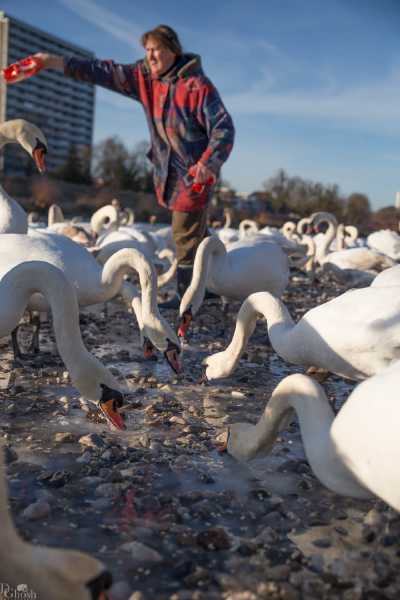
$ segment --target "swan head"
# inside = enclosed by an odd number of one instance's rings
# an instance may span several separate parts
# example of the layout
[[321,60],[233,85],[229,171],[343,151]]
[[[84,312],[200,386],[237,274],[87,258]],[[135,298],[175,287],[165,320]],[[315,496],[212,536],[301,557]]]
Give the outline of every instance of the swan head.
[[255,426],[248,423],[237,423],[230,425],[226,433],[226,451],[237,460],[241,462],[245,462],[255,457],[258,449],[254,437]]
[[150,360],[155,358],[155,347],[149,338],[145,337],[144,336],[142,348],[143,346],[143,353],[144,357],[146,360]]
[[175,343],[169,339],[166,341],[168,342],[166,350],[164,352],[164,356],[171,368],[176,374],[182,373],[182,367],[179,358],[181,351],[180,347]]
[[183,338],[185,338],[188,330],[193,319],[193,316],[192,311],[190,306],[189,308],[184,311],[180,318],[179,324],[177,332],[178,337]]
[[22,119],[18,119],[14,121],[15,125],[15,139],[26,151],[33,159],[39,172],[44,173],[46,169],[45,164],[45,158],[48,148],[47,140],[42,131],[35,125]]
[[231,361],[228,360],[227,353],[224,351],[205,357],[202,364],[205,366],[204,377],[206,381],[210,381],[226,377],[230,375],[232,371]]
[[105,384],[101,383],[100,385],[101,391],[101,396],[98,402],[98,405],[100,410],[106,418],[108,422],[116,428],[120,430],[127,429],[122,416],[117,410],[123,406],[124,396],[120,391],[111,388]]
[[[28,552],[27,561],[38,564],[36,565],[33,574],[32,588],[34,584],[34,579],[39,573],[39,569],[46,573],[46,589],[52,589],[55,596],[58,589],[63,591],[63,597],[66,597],[66,591],[70,592],[70,597],[82,600],[111,600],[108,591],[112,584],[112,574],[105,569],[103,563],[89,555],[82,552],[71,550],[49,548],[36,545],[33,549],[29,543],[25,547]],[[29,555],[34,559],[31,561]]]

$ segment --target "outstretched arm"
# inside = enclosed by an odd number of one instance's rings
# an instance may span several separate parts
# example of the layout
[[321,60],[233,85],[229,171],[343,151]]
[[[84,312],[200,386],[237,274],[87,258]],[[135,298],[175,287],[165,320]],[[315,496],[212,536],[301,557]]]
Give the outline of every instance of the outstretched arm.
[[38,53],[35,56],[41,59],[45,68],[51,68],[64,71],[64,74],[77,80],[84,81],[99,85],[138,100],[138,96],[137,73],[138,63],[127,65],[118,64],[111,60],[83,59],[72,57],[68,58],[58,55],[43,53]]

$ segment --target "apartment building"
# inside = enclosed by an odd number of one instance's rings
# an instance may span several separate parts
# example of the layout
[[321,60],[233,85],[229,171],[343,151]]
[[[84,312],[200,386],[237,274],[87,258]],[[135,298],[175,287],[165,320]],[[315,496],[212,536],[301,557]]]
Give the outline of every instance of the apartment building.
[[[0,84],[0,122],[16,118],[24,118],[34,123],[42,129],[47,138],[49,147],[46,163],[49,172],[56,170],[65,163],[72,143],[83,156],[89,156],[92,145],[95,92],[95,86],[64,77],[62,73],[55,70],[46,70],[27,80],[13,85]],[[20,59],[40,51],[92,59],[93,53],[34,27],[0,11],[0,69]],[[27,154],[16,145],[11,143],[5,147],[2,153],[0,168],[4,175],[27,175],[34,172],[35,166]]]

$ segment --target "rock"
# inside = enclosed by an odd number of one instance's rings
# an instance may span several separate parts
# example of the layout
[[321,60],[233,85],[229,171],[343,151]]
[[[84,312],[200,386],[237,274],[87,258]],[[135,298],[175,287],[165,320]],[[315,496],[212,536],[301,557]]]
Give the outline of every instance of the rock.
[[[145,600],[145,597],[142,592],[138,591],[135,591],[129,598],[129,600]],[[114,599],[114,596],[113,597]]]
[[243,393],[239,391],[235,390],[234,389],[231,393],[231,397],[235,399],[245,399],[246,397],[247,396]]
[[113,600],[130,600],[132,591],[131,587],[127,581],[122,580],[114,583],[110,589],[109,592]]
[[96,433],[92,433],[85,436],[83,436],[78,440],[80,444],[86,447],[101,449],[99,448],[105,448],[106,444],[102,437]]
[[76,462],[82,464],[86,464],[90,463],[92,459],[92,455],[90,452],[86,451],[80,457],[76,459]]
[[157,564],[163,562],[163,557],[155,550],[137,541],[134,541],[123,544],[120,548],[126,552],[130,552],[131,556],[136,563],[150,563]]
[[373,527],[379,526],[382,522],[383,519],[381,513],[380,513],[375,509],[371,509],[367,514],[364,519],[364,524],[368,526]]
[[328,548],[332,546],[331,541],[327,538],[320,538],[312,541],[313,545],[320,548]]
[[231,546],[231,541],[228,535],[224,529],[219,527],[213,527],[200,532],[197,536],[197,544],[207,550],[228,550]]
[[54,441],[57,443],[71,443],[75,442],[76,438],[75,437],[72,433],[68,432],[58,432],[60,433],[56,433],[54,437]]
[[109,497],[109,498],[117,496],[119,492],[119,489],[118,484],[110,483],[105,483],[98,485],[95,491],[96,496],[100,496]]
[[44,500],[39,500],[29,505],[23,512],[22,516],[30,520],[37,520],[42,519],[46,517],[50,514],[51,509],[49,504]]

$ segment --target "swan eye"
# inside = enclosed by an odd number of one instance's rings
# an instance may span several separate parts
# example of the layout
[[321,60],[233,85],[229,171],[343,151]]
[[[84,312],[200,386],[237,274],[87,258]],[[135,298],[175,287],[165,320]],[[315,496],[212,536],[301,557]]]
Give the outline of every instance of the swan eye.
[[91,594],[91,600],[107,600],[107,596],[104,592],[110,588],[112,584],[112,577],[111,573],[107,571],[103,571],[102,573],[87,583],[86,586],[89,590]]

